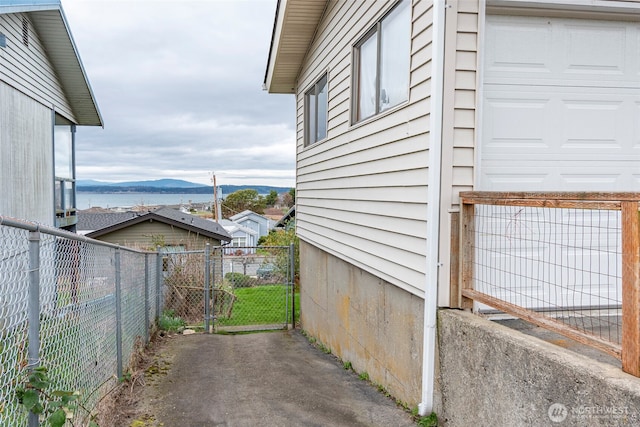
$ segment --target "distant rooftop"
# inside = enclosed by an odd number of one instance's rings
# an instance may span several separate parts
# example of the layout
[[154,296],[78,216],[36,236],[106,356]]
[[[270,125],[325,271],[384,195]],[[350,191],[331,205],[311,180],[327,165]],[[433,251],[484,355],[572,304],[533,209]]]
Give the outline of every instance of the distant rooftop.
[[228,242],[232,240],[228,232],[219,224],[210,220],[203,219],[197,216],[182,212],[178,210],[166,207],[162,207],[157,209],[146,212],[119,212],[107,213],[101,212],[97,213],[79,212],[77,229],[79,233],[85,232],[88,237],[96,237],[142,222],[150,220],[155,220],[181,228],[196,232],[206,236]]

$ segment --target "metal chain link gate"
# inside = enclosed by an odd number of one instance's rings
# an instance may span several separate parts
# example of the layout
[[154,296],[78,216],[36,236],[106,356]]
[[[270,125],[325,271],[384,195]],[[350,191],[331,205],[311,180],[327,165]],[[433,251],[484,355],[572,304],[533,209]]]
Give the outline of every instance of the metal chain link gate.
[[165,310],[169,310],[171,315],[182,318],[191,328],[218,331],[233,332],[259,330],[282,329],[294,324],[294,265],[293,246],[255,247],[208,247],[200,251],[185,251],[167,250],[163,251],[163,270]]

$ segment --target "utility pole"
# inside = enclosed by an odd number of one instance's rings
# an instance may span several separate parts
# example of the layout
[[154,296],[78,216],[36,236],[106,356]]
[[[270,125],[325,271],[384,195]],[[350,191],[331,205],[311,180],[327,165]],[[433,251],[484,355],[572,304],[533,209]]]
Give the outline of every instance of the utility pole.
[[212,172],[212,175],[211,180],[213,183],[213,195],[214,199],[212,208],[213,212],[213,217],[216,222],[220,221],[219,220],[218,215],[218,205],[217,190],[217,186],[215,172]]

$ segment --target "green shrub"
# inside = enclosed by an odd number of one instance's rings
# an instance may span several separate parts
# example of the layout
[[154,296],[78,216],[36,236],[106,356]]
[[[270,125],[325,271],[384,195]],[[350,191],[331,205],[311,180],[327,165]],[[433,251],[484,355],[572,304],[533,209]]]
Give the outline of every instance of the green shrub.
[[259,281],[257,279],[241,273],[235,272],[227,272],[224,277],[227,282],[231,283],[233,288],[244,288],[253,287],[257,285]]
[[159,329],[164,331],[171,332],[178,332],[183,330],[187,323],[181,318],[176,316],[174,310],[165,310],[161,316],[159,317],[158,324]]

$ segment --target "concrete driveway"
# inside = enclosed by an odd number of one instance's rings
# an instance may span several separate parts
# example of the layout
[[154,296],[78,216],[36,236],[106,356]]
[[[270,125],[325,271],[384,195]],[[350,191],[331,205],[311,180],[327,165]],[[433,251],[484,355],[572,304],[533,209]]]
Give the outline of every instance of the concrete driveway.
[[415,426],[410,415],[352,372],[345,370],[335,358],[316,349],[297,331],[278,331],[243,335],[208,335],[200,334],[172,337],[163,347],[159,356],[158,374],[148,378],[143,397],[146,414],[153,414],[155,425],[168,427],[237,426]]

